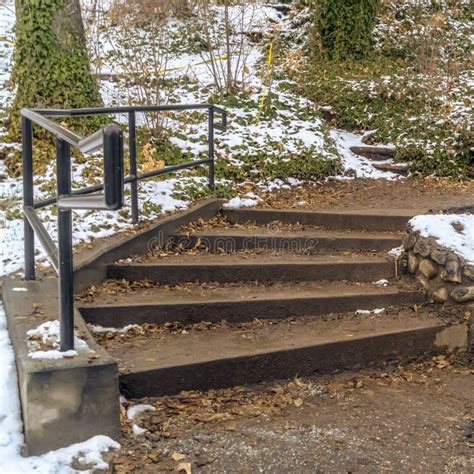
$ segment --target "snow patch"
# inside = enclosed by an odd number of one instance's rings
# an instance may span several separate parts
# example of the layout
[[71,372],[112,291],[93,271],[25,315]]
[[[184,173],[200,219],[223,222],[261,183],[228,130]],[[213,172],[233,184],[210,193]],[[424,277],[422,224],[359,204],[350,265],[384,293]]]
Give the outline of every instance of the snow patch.
[[224,205],[225,208],[233,209],[245,207],[253,207],[257,205],[261,199],[255,194],[250,192],[241,197],[236,197],[231,199],[226,203]]
[[355,311],[355,314],[358,315],[368,315],[372,314],[377,315],[383,313],[385,310],[385,308],[376,308],[372,310],[362,310],[360,309]]
[[132,426],[132,431],[135,436],[139,436],[145,434],[143,433],[147,432],[147,429],[139,427],[138,425],[134,424]]
[[131,407],[127,409],[127,418],[132,421],[134,420],[136,416],[147,411],[156,411],[156,409],[154,406],[147,404],[139,404]]
[[447,215],[421,215],[413,217],[409,222],[409,224],[413,230],[419,232],[421,237],[427,238],[432,236],[439,245],[450,249],[470,263],[474,263],[474,215],[470,214],[451,214]]
[[63,351],[55,350],[49,350],[45,351],[38,351],[28,352],[28,356],[33,359],[52,359],[50,360],[56,359],[71,358],[78,355],[78,352],[74,350]]
[[404,251],[403,246],[399,246],[401,247],[396,247],[388,251],[388,255],[391,257],[395,258],[399,258],[403,253]]
[[[27,331],[28,356],[33,359],[59,359],[77,356],[80,353],[95,353],[83,339],[79,338],[75,333],[74,338],[74,344],[75,350],[64,351],[60,351],[60,324],[58,320],[44,322],[36,328]],[[51,349],[43,350],[44,346]]]
[[[127,413],[127,418],[132,421],[134,421],[136,417],[142,413],[149,411],[156,411],[156,408],[154,406],[146,404],[139,404],[128,408]],[[139,426],[134,422],[132,425],[132,431],[135,436],[139,436],[144,434],[148,430]]]
[[109,327],[104,327],[99,325],[89,324],[88,325],[88,326],[92,333],[96,334],[111,333],[125,333],[133,329],[140,328],[140,326],[136,324],[130,324],[121,328]]

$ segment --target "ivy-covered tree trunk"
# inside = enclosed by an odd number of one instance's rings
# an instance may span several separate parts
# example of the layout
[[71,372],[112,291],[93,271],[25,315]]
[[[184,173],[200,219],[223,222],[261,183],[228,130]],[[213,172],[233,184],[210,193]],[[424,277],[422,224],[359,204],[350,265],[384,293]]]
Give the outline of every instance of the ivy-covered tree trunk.
[[11,123],[13,130],[18,122],[18,112],[21,107],[45,107],[71,108],[97,106],[102,103],[97,82],[91,73],[79,0],[16,0],[16,46],[14,54],[14,66],[12,78],[17,90],[11,113]]
[[369,53],[373,45],[373,31],[376,21],[376,17],[380,4],[380,0],[312,0],[315,16],[315,30],[318,45],[317,49],[330,59],[340,60],[354,58],[362,58]]

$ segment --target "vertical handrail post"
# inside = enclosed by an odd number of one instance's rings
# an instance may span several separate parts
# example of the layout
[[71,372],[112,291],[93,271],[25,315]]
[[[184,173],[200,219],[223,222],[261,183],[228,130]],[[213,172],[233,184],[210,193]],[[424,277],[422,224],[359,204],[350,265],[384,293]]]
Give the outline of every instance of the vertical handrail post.
[[[65,351],[74,349],[74,337],[73,272],[72,237],[72,217],[71,210],[62,209],[58,209],[58,248],[59,286],[58,290],[59,296],[60,341],[61,351]],[[58,196],[71,195],[71,162],[70,145],[62,139],[56,139],[56,146],[57,172],[57,190]]]
[[[32,207],[34,202],[33,169],[32,127],[32,121],[22,115],[21,119],[22,135],[22,153],[23,175],[23,208]],[[34,231],[25,215],[24,217],[24,254],[25,276],[25,280],[35,280]]]
[[210,161],[209,166],[209,188],[213,191],[215,188],[215,172],[214,159],[215,155],[214,146],[214,109],[211,105],[208,110],[208,157]]
[[132,223],[137,223],[139,219],[138,212],[137,166],[136,155],[137,151],[136,144],[136,118],[135,111],[131,111],[128,115],[129,135],[129,153],[130,157],[131,193],[131,209]]

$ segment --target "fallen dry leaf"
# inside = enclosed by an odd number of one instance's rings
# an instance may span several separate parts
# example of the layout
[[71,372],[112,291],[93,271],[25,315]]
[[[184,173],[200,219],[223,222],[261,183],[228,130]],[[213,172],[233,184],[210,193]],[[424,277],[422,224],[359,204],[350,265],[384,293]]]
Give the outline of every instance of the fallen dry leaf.
[[191,467],[191,463],[180,463],[175,469],[175,471],[180,472],[185,472],[185,474],[192,474]]
[[297,398],[299,399],[294,400],[293,404],[297,407],[299,407],[303,405],[303,400],[301,398]]
[[186,458],[186,455],[181,453],[175,452],[171,454],[171,456],[174,461],[178,461],[182,460]]

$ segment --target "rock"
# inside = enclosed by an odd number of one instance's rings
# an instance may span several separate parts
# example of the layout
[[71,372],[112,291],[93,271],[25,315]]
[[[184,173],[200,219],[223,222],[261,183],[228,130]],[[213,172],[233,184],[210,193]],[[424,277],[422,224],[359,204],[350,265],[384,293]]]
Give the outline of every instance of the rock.
[[474,265],[472,265],[466,264],[464,267],[464,275],[471,280],[474,280]]
[[411,250],[415,245],[417,240],[417,236],[415,234],[411,233],[409,234],[407,234],[403,240],[403,247],[405,251]]
[[407,268],[409,273],[413,275],[417,273],[419,265],[419,259],[416,254],[412,251],[411,250],[408,252],[407,263]]
[[423,287],[426,291],[428,290],[430,286],[429,282],[427,278],[420,274],[418,274],[416,278],[416,280],[422,288]]
[[415,253],[419,254],[423,257],[427,257],[430,255],[433,248],[433,244],[429,239],[423,238],[419,238],[414,246],[413,251],[414,249]]
[[445,265],[447,261],[452,254],[452,252],[448,250],[438,246],[436,246],[436,247],[432,249],[431,256],[432,259],[437,263],[441,265]]
[[460,233],[464,230],[464,226],[461,222],[457,221],[454,222],[450,224],[454,229],[456,232]]
[[418,271],[425,277],[429,280],[430,279],[434,278],[439,272],[439,268],[437,264],[430,259],[428,258],[424,258],[419,264],[419,266]]
[[442,303],[447,302],[449,298],[449,294],[447,289],[445,287],[441,287],[439,288],[433,292],[432,297],[433,302],[438,303]]
[[467,302],[474,301],[474,286],[468,286],[470,287],[463,286],[462,287],[458,287],[454,289],[451,293],[451,296],[454,301],[458,303],[462,303]]
[[447,261],[444,269],[442,270],[440,275],[442,280],[444,281],[456,283],[461,283],[462,281],[461,271],[461,267],[460,263],[458,259],[452,259]]

